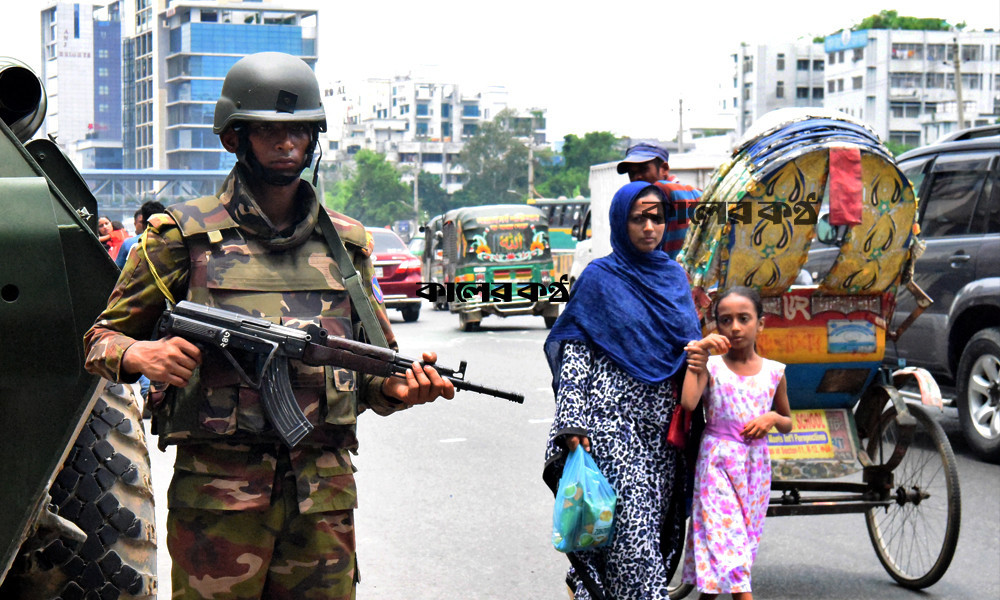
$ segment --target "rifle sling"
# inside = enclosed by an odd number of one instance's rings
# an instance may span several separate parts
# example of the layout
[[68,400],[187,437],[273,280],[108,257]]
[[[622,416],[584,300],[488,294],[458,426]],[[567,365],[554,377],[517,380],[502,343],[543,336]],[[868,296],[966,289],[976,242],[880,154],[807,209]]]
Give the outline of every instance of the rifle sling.
[[370,302],[364,292],[357,272],[337,231],[322,203],[319,208],[318,223],[342,275],[356,312],[360,319],[368,338],[372,344],[384,348],[388,347],[387,341],[375,315]]

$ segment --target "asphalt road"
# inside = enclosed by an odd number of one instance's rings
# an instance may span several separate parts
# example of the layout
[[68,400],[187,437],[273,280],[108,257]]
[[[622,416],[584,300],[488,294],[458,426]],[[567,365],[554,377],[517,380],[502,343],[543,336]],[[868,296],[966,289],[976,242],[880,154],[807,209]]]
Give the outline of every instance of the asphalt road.
[[[405,324],[395,310],[390,315],[404,355],[417,356],[424,350],[438,351],[440,363],[453,368],[466,359],[469,381],[521,392],[527,397],[524,405],[466,392],[451,400],[414,408],[388,417],[366,414],[359,419],[360,453],[356,460],[360,507],[356,514],[361,578],[359,600],[486,599],[566,599],[562,578],[568,561],[549,544],[553,498],[539,476],[553,409],[550,379],[541,348],[547,332],[540,317],[487,318],[480,333],[459,332],[457,316],[424,308],[418,322]],[[939,417],[956,452],[962,495],[962,524],[956,555],[942,581],[920,593],[898,587],[878,563],[861,515],[770,518],[767,522],[760,552],[754,567],[754,590],[759,598],[872,599],[1000,598],[1000,466],[982,463],[973,456],[962,439],[954,410],[946,409]],[[169,561],[165,548],[165,494],[173,455],[151,450],[158,507],[160,599],[169,599]]]

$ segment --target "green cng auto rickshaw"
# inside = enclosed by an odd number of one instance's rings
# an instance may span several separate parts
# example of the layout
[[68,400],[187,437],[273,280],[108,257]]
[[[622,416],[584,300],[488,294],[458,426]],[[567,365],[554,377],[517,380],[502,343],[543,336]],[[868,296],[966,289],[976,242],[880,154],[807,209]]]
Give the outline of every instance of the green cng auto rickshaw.
[[452,210],[445,214],[442,222],[444,282],[448,285],[448,305],[451,312],[459,314],[461,328],[465,331],[477,330],[484,316],[536,315],[544,318],[546,327],[551,328],[557,318],[559,309],[555,301],[565,301],[566,291],[552,281],[553,264],[548,236],[548,222],[542,210],[527,205],[489,205]]

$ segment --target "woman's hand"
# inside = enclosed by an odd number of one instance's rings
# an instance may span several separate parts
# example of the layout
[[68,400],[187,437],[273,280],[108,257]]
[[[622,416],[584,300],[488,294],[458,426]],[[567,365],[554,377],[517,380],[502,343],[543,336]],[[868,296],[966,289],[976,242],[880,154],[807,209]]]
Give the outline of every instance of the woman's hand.
[[687,364],[690,371],[695,374],[700,374],[705,372],[705,367],[710,353],[723,354],[729,351],[730,345],[728,338],[717,333],[712,333],[701,340],[691,341],[684,347],[687,354]]
[[590,452],[590,439],[586,436],[582,436],[572,435],[565,437],[566,445],[570,452],[574,451],[581,442],[585,451]]

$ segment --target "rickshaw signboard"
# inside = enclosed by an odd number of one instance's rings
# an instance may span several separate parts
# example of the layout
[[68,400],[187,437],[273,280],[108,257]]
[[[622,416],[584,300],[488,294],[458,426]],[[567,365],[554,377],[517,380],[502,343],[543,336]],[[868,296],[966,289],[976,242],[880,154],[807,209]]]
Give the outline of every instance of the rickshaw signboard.
[[804,459],[825,459],[854,462],[857,456],[857,443],[849,423],[848,411],[844,409],[818,410],[792,410],[793,430],[787,434],[773,432],[768,434],[768,442],[772,460]]

